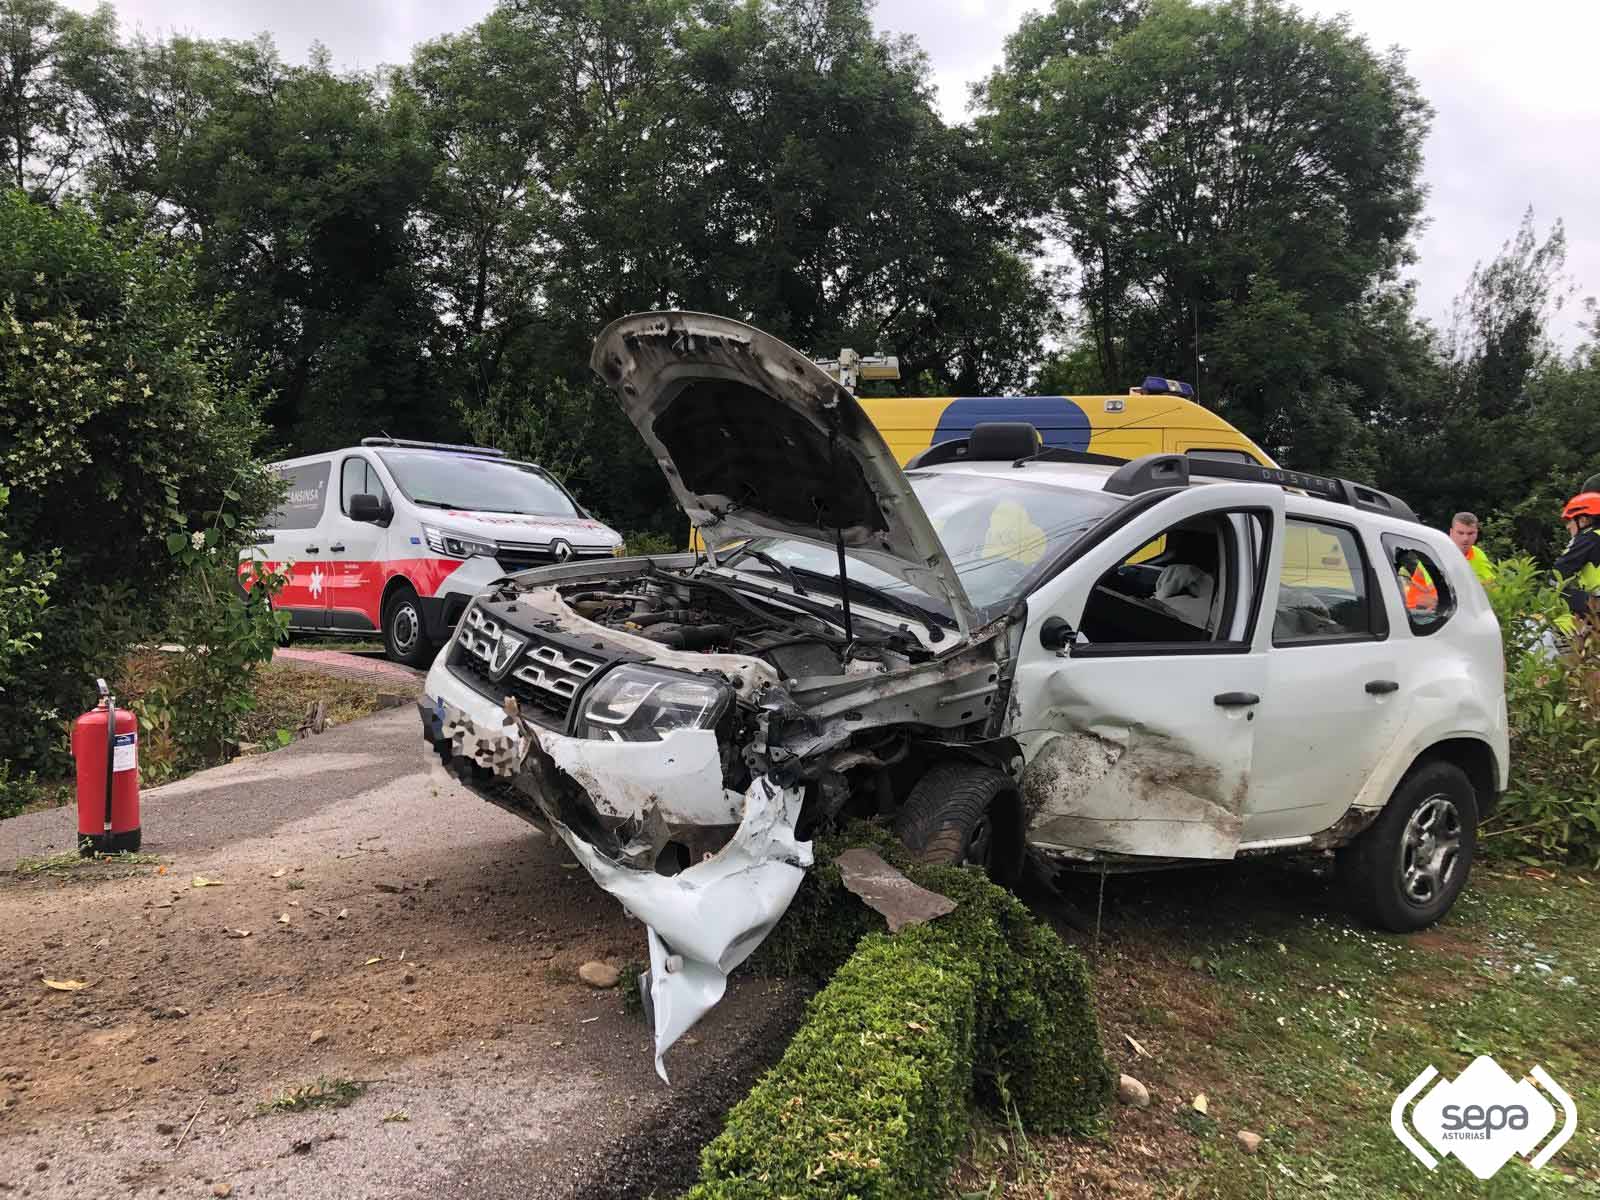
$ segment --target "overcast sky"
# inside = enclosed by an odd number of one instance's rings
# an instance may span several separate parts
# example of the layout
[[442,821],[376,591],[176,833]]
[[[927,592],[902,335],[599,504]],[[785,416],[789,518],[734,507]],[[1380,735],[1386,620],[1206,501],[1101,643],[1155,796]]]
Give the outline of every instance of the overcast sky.
[[[1569,242],[1568,268],[1584,296],[1600,293],[1600,195],[1595,158],[1600,155],[1600,88],[1595,84],[1594,49],[1600,42],[1600,4],[1586,0],[1300,0],[1301,9],[1323,15],[1348,12],[1355,29],[1379,48],[1397,44],[1409,51],[1409,66],[1436,112],[1424,170],[1430,191],[1416,269],[1422,314],[1441,324],[1475,261],[1493,256],[1531,203],[1542,234],[1557,216],[1565,221]],[[285,58],[303,61],[314,39],[325,44],[340,67],[363,68],[405,61],[414,42],[469,25],[493,7],[491,0],[113,0],[124,31],[239,38],[270,31]],[[1025,12],[1042,7],[1045,0],[878,0],[877,23],[882,29],[913,34],[928,53],[947,119],[964,117],[968,86],[1000,63],[1005,39]],[[1575,303],[1558,327],[1572,342],[1578,311]],[[90,9],[94,0],[67,0],[76,8]]]

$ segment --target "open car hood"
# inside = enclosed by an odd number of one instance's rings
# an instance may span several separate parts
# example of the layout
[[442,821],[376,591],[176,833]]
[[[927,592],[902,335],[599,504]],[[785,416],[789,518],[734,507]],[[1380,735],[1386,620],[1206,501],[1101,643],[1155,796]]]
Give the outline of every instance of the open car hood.
[[839,533],[850,552],[948,605],[964,635],[975,625],[974,612],[961,581],[891,451],[850,392],[799,351],[749,325],[713,315],[672,311],[634,314],[611,323],[596,340],[590,365],[614,392],[660,466],[678,502],[710,546],[753,535],[796,538],[832,548]]

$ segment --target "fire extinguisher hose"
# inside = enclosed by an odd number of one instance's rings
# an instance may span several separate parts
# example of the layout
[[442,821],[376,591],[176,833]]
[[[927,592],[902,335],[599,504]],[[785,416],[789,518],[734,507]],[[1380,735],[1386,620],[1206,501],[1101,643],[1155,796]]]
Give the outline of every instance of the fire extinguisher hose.
[[103,679],[97,679],[97,684],[101,693],[105,698],[107,713],[106,779],[105,790],[104,841],[104,852],[109,854],[111,849],[113,818],[113,797],[116,726],[116,703],[114,695],[110,694]]

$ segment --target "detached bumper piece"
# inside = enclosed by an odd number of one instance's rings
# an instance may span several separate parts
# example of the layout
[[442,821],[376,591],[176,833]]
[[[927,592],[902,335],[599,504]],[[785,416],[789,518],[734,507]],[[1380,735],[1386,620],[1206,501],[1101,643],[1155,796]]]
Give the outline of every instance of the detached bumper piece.
[[[794,837],[804,794],[758,775],[742,794],[724,788],[716,734],[706,730],[683,730],[655,743],[614,743],[563,736],[509,716],[501,728],[487,729],[450,703],[425,699],[420,706],[427,735],[435,745],[511,781],[533,804],[597,883],[646,926],[650,968],[639,980],[653,1028],[656,1072],[667,1082],[664,1053],[724,995],[728,974],[757,948],[790,905],[812,859],[811,846]],[[738,825],[724,845],[670,875],[654,869],[675,828],[729,826]]]

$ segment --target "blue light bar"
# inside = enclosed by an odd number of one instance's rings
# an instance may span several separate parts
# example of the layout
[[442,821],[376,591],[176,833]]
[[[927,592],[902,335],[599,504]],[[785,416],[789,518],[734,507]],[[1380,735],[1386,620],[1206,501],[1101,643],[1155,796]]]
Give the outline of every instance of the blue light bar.
[[1195,392],[1191,385],[1182,381],[1153,376],[1144,378],[1141,390],[1146,394],[1173,394],[1189,399],[1193,399]]

